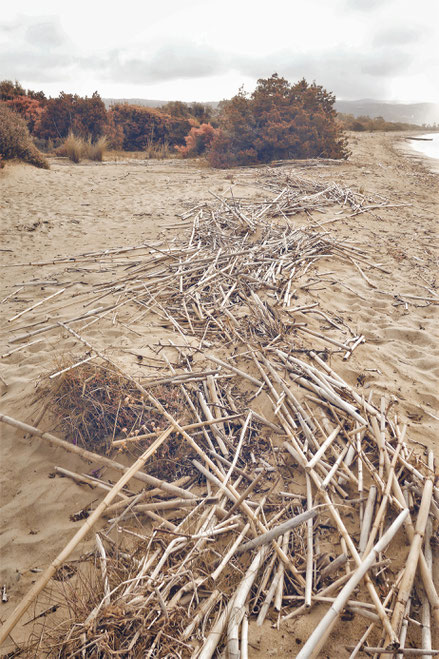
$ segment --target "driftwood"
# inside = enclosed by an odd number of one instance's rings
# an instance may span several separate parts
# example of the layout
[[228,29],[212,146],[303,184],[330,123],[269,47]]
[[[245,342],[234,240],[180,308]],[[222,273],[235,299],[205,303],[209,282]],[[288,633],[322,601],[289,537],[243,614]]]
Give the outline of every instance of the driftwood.
[[[281,625],[320,604],[330,607],[297,656],[317,656],[345,607],[371,622],[361,639],[353,638],[352,657],[363,651],[384,655],[433,655],[435,625],[439,622],[439,599],[433,579],[431,542],[437,522],[439,491],[434,482],[434,460],[413,453],[406,438],[410,434],[384,401],[349,383],[336,372],[340,362],[368,349],[363,336],[340,322],[335,313],[305,296],[325,283],[327,260],[341,260],[381,295],[368,271],[381,268],[354,242],[337,240],[322,227],[327,223],[391,205],[384,197],[373,199],[335,183],[276,168],[260,172],[261,189],[267,190],[267,199],[258,202],[234,197],[198,204],[181,214],[184,229],[175,239],[92,252],[36,263],[35,267],[96,268],[83,287],[74,286],[63,273],[40,276],[38,281],[64,288],[32,302],[10,318],[10,345],[0,357],[5,360],[18,352],[25,360],[28,349],[46,335],[78,351],[65,364],[50,364],[39,393],[59,424],[56,431],[74,442],[75,419],[83,416],[86,400],[93,412],[87,417],[89,444],[81,446],[2,414],[0,421],[93,463],[123,473],[116,486],[94,473],[82,475],[60,466],[81,487],[88,484],[109,492],[3,625],[0,640],[5,640],[20,618],[92,526],[101,519],[102,527],[95,539],[93,562],[97,585],[68,603],[73,618],[54,629],[49,617],[32,655],[48,645],[64,656],[211,656],[218,651],[245,658],[253,623]],[[73,383],[78,409],[65,426],[67,396],[57,393],[64,382]],[[336,208],[335,216],[300,227],[290,220],[299,213],[318,213]],[[155,324],[166,330],[161,342],[138,349],[146,328]],[[108,327],[134,340],[129,349],[105,342]],[[400,294],[397,299],[439,303],[431,289],[428,296]],[[422,633],[423,650],[405,649],[417,629]],[[97,409],[106,422],[102,444],[93,443],[100,431]],[[406,542],[406,552],[393,552],[396,532],[403,526],[398,542]],[[124,467],[112,453],[125,452],[133,466]],[[94,342],[92,324],[99,323],[101,344]],[[419,594],[421,610],[407,604]],[[322,541],[331,544],[330,557],[322,549]],[[117,378],[118,396],[112,385]]]

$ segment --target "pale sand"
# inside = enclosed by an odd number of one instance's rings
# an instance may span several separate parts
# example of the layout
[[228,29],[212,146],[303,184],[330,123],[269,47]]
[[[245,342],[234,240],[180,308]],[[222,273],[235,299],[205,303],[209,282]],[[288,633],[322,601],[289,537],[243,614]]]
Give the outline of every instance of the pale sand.
[[[395,398],[395,409],[402,421],[410,421],[409,439],[434,447],[439,427],[437,384],[439,372],[438,306],[411,299],[407,309],[392,296],[403,293],[430,298],[436,294],[438,175],[429,172],[419,159],[410,158],[393,147],[398,137],[390,134],[356,134],[351,136],[352,159],[344,163],[301,170],[305,176],[317,176],[372,195],[383,195],[390,203],[411,205],[377,210],[323,226],[333,235],[354,239],[374,263],[380,263],[390,274],[369,267],[364,272],[377,288],[372,288],[352,264],[329,260],[319,267],[328,272],[326,289],[304,294],[303,303],[319,300],[322,309],[334,314],[367,340],[346,363],[336,356],[331,365],[354,386],[359,374],[364,375],[364,391]],[[227,195],[232,184],[235,196],[265,197],[258,183],[258,168],[216,172],[185,161],[133,161],[76,165],[53,159],[50,172],[12,163],[0,173],[1,250],[0,257],[5,265],[49,259],[117,246],[126,246],[178,233],[176,214],[209,197],[209,191]],[[33,439],[25,439],[8,426],[0,425],[2,498],[0,585],[6,584],[10,602],[0,605],[0,614],[3,621],[28,590],[36,575],[29,570],[45,568],[79,527],[68,518],[101,495],[61,477],[49,478],[56,464],[77,471],[88,471],[87,465],[78,458]],[[39,376],[54,371],[54,358],[60,355],[58,331],[42,335],[40,343],[0,361],[0,373],[8,387],[2,389],[0,411],[30,424],[36,420],[42,404],[31,404]],[[275,633],[267,623],[261,630],[252,626],[250,656],[296,656],[296,638],[305,639],[321,613],[319,609]],[[17,290],[21,283],[55,277],[66,283],[96,276],[76,269],[73,263],[54,266],[1,267],[0,300]],[[7,319],[60,288],[27,287],[1,305],[1,355],[19,344],[7,344],[11,326]],[[100,348],[112,344],[118,349],[143,345],[167,333],[159,327],[149,327],[141,341],[102,322],[89,334]],[[340,644],[352,641],[352,627],[339,624],[327,650],[327,657],[347,657]],[[33,322],[32,312],[12,323],[17,329]],[[317,214],[312,220],[301,215],[294,218],[298,226],[326,218]],[[18,625],[12,636],[23,640],[31,628]],[[61,350],[73,349],[75,341],[66,339]],[[39,425],[50,430],[48,414]],[[29,620],[35,612],[32,606],[22,621]],[[37,611],[44,609],[44,601],[37,605]]]

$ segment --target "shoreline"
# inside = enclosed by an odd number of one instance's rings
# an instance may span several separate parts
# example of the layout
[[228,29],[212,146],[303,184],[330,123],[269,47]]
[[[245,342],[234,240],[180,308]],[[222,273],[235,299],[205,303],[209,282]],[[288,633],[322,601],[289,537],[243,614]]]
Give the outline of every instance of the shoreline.
[[428,156],[417,150],[408,138],[408,136],[401,136],[397,145],[398,150],[402,153],[408,158],[413,159],[417,161],[421,164],[425,166],[429,171],[435,174],[439,174],[439,158],[435,158]]

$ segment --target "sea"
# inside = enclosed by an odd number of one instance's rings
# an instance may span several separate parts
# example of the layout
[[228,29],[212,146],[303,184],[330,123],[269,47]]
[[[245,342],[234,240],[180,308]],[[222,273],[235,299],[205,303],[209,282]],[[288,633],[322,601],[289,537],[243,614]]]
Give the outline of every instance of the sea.
[[426,157],[439,161],[439,133],[432,133],[428,134],[418,136],[429,141],[423,141],[411,139],[407,140],[410,145],[412,149]]

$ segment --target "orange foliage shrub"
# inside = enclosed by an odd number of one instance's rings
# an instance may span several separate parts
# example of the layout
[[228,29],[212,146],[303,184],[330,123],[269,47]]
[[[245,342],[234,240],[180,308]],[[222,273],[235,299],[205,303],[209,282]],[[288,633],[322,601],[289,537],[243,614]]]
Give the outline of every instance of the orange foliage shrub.
[[267,79],[260,79],[256,89],[249,98],[242,89],[232,100],[223,102],[220,115],[220,133],[215,136],[207,156],[211,165],[215,167],[226,167],[268,162],[274,159],[305,158],[325,157],[330,158],[345,158],[348,154],[346,146],[347,142],[336,119],[336,113],[334,109],[335,97],[314,83],[310,85],[303,79],[293,86],[285,79],[275,74]]
[[26,121],[29,131],[32,133],[36,124],[40,118],[43,111],[43,108],[41,102],[26,95],[21,95],[9,100],[5,101],[6,105],[12,110],[21,116]]
[[176,150],[184,157],[196,157],[202,155],[211,145],[215,137],[218,135],[219,131],[214,128],[210,123],[202,123],[199,127],[193,126],[188,134],[185,138],[186,146],[175,146]]

